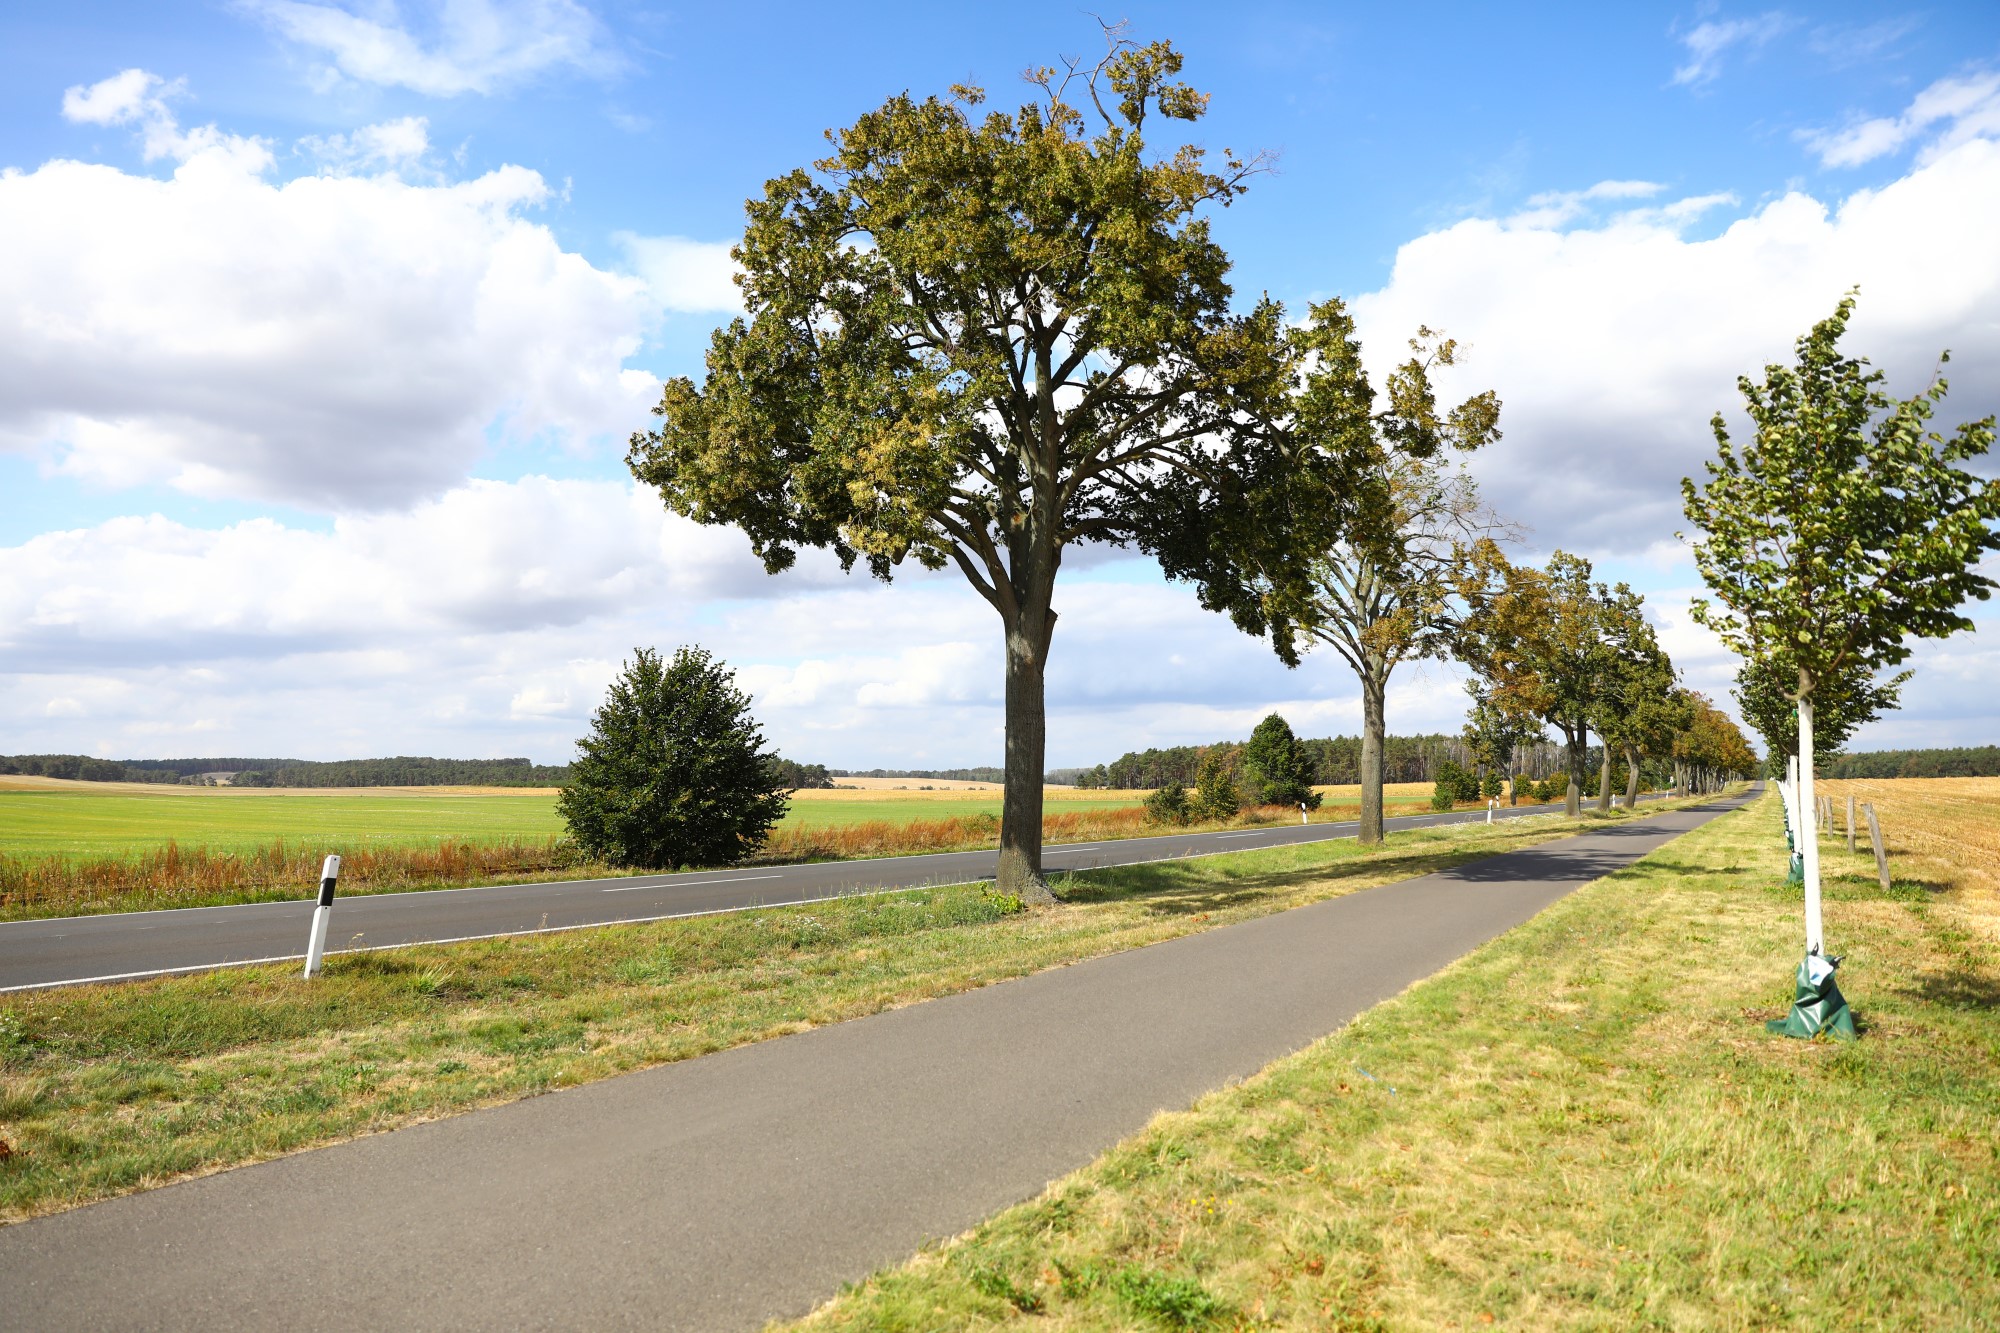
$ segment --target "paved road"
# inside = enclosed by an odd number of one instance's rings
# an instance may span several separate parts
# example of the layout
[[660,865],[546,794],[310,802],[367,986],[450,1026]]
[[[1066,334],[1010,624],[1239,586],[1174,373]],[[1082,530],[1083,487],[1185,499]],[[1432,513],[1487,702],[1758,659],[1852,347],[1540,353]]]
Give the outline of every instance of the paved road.
[[[330,953],[512,935],[790,904],[872,889],[897,889],[992,879],[997,853],[979,851],[629,878],[525,884],[351,897],[337,900],[328,937]],[[0,923],[0,993],[85,982],[112,981],[303,957],[313,902],[309,900]],[[1351,837],[1357,825],[1347,822],[1048,846],[1044,866],[1052,873]],[[1484,811],[1394,818],[1388,827],[1404,829],[1484,819]],[[1500,818],[1548,814],[1547,806],[1497,810]]]
[[1031,1195],[1170,1109],[1293,1052],[1564,896],[1742,801],[1736,798],[1551,843],[1275,915],[885,1013],[0,1228],[0,1329],[549,1328],[754,1329],[770,1318],[800,1314],[841,1286]]

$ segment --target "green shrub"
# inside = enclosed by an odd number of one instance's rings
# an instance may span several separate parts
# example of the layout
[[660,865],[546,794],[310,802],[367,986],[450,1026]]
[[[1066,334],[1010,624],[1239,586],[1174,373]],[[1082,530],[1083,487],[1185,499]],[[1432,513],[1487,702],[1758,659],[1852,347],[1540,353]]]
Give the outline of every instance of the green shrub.
[[579,753],[557,803],[576,844],[588,853],[620,865],[655,867],[728,865],[755,851],[788,807],[787,785],[773,755],[762,750],[763,737],[728,667],[700,648],[680,648],[669,663],[652,650],[639,648],[593,717],[591,734],[578,742]]
[[1312,789],[1313,763],[1289,725],[1280,715],[1273,712],[1259,723],[1242,752],[1246,787],[1251,798],[1258,803],[1317,809],[1323,798]]
[[1151,823],[1181,825],[1188,824],[1193,816],[1188,792],[1184,786],[1177,782],[1170,782],[1150,793],[1145,802],[1146,819]]
[[1431,802],[1431,809],[1442,811],[1451,810],[1456,803],[1477,801],[1481,796],[1477,778],[1453,761],[1445,760],[1440,764]]
[[1204,759],[1199,771],[1193,801],[1194,815],[1202,820],[1222,822],[1235,817],[1241,807],[1241,800],[1233,777],[1220,751],[1212,750]]

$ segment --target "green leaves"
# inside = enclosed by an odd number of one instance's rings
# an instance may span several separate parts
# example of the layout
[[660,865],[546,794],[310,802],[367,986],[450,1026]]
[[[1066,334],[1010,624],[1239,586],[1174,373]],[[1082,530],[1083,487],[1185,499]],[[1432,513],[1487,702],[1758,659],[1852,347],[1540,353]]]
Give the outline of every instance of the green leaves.
[[1986,453],[1995,438],[1993,417],[1960,426],[1949,438],[1927,428],[1948,388],[1940,374],[1923,393],[1898,401],[1879,389],[1883,374],[1837,350],[1856,302],[1852,293],[1797,343],[1796,366],[1768,366],[1762,384],[1738,381],[1754,430],[1750,443],[1735,449],[1720,414],[1712,422],[1719,449],[1704,486],[1683,480],[1686,515],[1701,531],[1695,558],[1717,602],[1696,601],[1693,614],[1747,660],[1751,695],[1778,690],[1791,700],[1828,693],[1865,708],[1872,688],[1876,707],[1893,701],[1893,687],[1870,686],[1874,673],[1907,659],[1911,639],[1945,636],[1973,625],[1959,610],[1968,597],[1987,598],[1995,584],[1976,569],[1983,552],[2000,549],[2000,483],[1983,479],[1955,465]]
[[763,737],[727,667],[700,648],[680,648],[668,663],[652,650],[639,648],[593,717],[591,734],[580,740],[570,782],[559,795],[558,808],[580,848],[618,864],[663,868],[733,864],[755,850],[788,807],[786,784],[775,755],[762,751]]

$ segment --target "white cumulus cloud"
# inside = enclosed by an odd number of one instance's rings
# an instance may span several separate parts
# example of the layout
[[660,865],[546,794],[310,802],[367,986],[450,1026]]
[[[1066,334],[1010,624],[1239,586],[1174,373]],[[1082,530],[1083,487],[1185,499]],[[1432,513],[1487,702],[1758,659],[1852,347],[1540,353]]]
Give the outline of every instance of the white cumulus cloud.
[[345,135],[309,136],[299,141],[299,148],[334,171],[350,171],[374,168],[392,170],[420,163],[430,149],[427,117],[409,116],[392,121],[366,126]]
[[1774,200],[1710,238],[1688,239],[1666,204],[1654,218],[1629,215],[1589,228],[1532,227],[1474,219],[1403,245],[1387,286],[1352,302],[1372,356],[1393,357],[1419,323],[1443,329],[1467,345],[1467,361],[1452,372],[1451,388],[1495,388],[1503,401],[1503,439],[1476,461],[1489,495],[1506,513],[1533,526],[1537,545],[1612,552],[1639,552],[1683,526],[1677,483],[1713,454],[1709,416],[1739,405],[1735,379],[1792,356],[1792,343],[1858,283],[1861,300],[1845,346],[1887,369],[1892,392],[1913,394],[1927,382],[1941,349],[1953,352],[1949,420],[1980,418],[2000,405],[2000,319],[2000,143],[1974,138],[1888,185],[1830,204],[1796,191]]
[[[553,68],[566,67],[594,73],[613,63],[602,45],[602,27],[589,11],[572,0],[448,0],[412,7],[389,1],[362,5],[307,3],[302,0],[241,0],[242,7],[289,40],[323,55],[341,75],[360,82],[400,87],[435,96],[493,92]],[[423,11],[417,23],[405,16],[406,7]]]
[[703,242],[675,236],[646,237],[627,231],[613,236],[625,253],[628,265],[646,284],[655,301],[663,309],[684,312],[732,312],[742,310],[742,295],[733,278],[740,271],[731,256],[731,242]]
[[[391,175],[327,175],[273,182],[263,146],[207,128],[183,134],[154,95],[127,91],[78,94],[92,114],[135,116],[179,166],[165,179],[69,160],[0,175],[0,448],[40,451],[57,469],[108,486],[162,482],[199,495],[282,501],[326,511],[405,505],[460,481],[493,434],[573,442],[620,436],[644,421],[658,382],[625,364],[660,311],[643,280],[594,268],[526,214],[551,193],[537,172],[506,166],[470,181],[416,185]],[[349,158],[406,159],[428,141],[421,118],[368,127],[342,142]]]
[[1927,161],[1972,139],[2000,137],[2000,71],[1986,70],[1940,79],[1920,92],[1900,116],[1859,119],[1837,130],[1803,130],[1799,136],[1827,167],[1853,167],[1899,151],[1920,138],[1932,137],[1919,161]]

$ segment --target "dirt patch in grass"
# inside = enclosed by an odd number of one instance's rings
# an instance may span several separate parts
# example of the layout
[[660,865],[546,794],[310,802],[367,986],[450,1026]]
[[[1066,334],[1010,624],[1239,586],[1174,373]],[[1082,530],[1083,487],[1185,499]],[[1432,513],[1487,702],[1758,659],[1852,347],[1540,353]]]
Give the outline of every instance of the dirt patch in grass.
[[1827,903],[1827,929],[1865,1036],[1856,1044],[1804,1043],[1766,1035],[1762,1021],[1784,1013],[1802,939],[1801,904],[1789,893],[1775,799],[1683,837],[1633,868],[1588,887],[1313,1047],[1150,1128],[1036,1199],[849,1291],[797,1326],[803,1329],[1112,1328],[1967,1328],[1983,1326],[2000,1300],[2000,972],[1961,914],[1936,901],[1850,893]]

